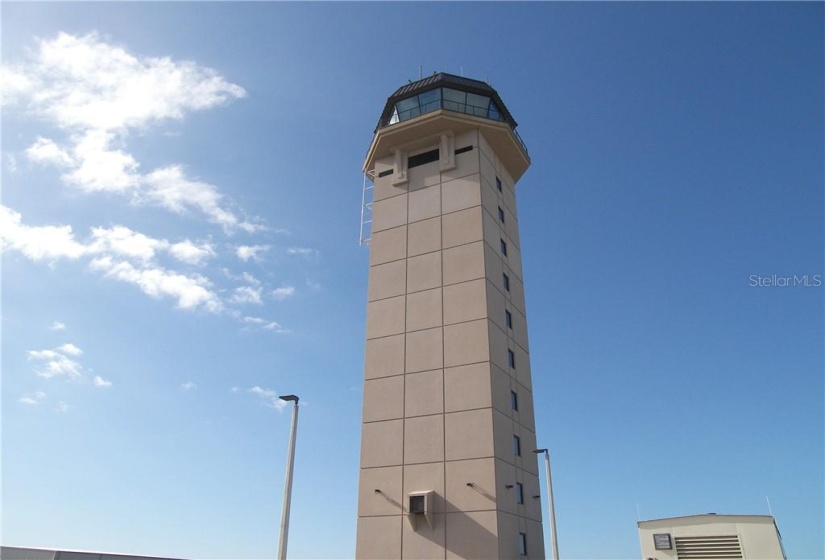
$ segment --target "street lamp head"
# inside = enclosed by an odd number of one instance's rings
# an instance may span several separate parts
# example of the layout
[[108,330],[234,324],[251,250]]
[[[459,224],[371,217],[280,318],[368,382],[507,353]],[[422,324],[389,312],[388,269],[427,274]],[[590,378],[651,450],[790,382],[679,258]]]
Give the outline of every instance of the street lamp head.
[[286,395],[282,396],[279,396],[279,399],[285,401],[293,401],[297,406],[298,400],[299,402],[299,397],[295,395]]
[[537,454],[542,453],[547,453],[548,451],[547,447],[542,449],[536,449],[532,450],[532,452]]

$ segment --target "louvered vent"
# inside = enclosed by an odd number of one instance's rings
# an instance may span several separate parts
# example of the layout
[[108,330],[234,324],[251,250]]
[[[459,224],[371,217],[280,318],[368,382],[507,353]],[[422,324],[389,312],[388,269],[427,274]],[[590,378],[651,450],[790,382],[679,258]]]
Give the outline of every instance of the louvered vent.
[[738,536],[736,535],[723,535],[717,536],[675,537],[677,556],[679,560],[709,560],[742,559],[742,552]]

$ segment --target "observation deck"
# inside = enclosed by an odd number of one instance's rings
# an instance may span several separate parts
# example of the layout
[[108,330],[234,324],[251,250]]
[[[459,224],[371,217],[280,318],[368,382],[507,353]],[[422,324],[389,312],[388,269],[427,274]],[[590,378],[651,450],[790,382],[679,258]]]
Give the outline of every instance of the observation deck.
[[517,124],[498,94],[492,87],[485,82],[445,73],[437,73],[401,87],[388,98],[375,130],[375,134],[364,165],[365,172],[372,168],[376,159],[390,154],[396,149],[412,150],[426,142],[427,136],[435,136],[447,130],[458,132],[472,128],[482,129],[488,141],[492,143],[515,182],[531,164],[526,146],[516,131]]

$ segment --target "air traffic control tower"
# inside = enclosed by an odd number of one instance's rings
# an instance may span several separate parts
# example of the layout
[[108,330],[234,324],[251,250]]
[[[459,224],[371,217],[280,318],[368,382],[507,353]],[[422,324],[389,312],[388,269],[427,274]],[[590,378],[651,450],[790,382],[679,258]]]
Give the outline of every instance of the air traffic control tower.
[[372,184],[372,201],[364,204],[371,212],[369,239],[370,256],[356,557],[360,559],[495,559],[544,558],[534,417],[515,186],[531,162],[516,129],[517,124],[494,89],[484,82],[442,73],[400,87],[386,102],[363,167]]

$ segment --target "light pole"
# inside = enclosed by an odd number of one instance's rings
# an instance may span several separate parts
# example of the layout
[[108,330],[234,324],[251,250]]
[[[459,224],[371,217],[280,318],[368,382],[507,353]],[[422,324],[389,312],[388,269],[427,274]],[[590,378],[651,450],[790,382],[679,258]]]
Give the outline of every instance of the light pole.
[[552,544],[553,556],[553,560],[559,560],[558,543],[557,537],[552,486],[549,451],[546,447],[542,449],[535,449],[531,452],[538,454],[543,452],[545,456],[546,477],[546,481],[548,492],[548,504],[550,523]]
[[287,470],[286,474],[282,513],[280,536],[278,555],[278,560],[286,560],[290,509],[294,459],[294,454],[296,439],[298,412],[298,405],[299,397],[292,395],[279,396],[281,400],[294,403],[293,410],[287,460]]

